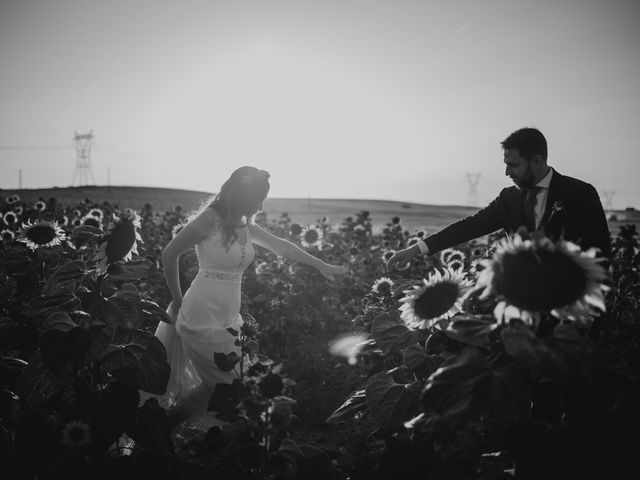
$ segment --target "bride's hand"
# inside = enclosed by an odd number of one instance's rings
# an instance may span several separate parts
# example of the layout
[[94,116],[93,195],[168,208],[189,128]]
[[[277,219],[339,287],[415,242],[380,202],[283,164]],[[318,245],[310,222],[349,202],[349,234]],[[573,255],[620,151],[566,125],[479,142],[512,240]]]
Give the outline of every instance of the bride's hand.
[[335,281],[335,277],[345,275],[349,272],[348,268],[344,266],[340,266],[325,264],[319,270],[322,275],[329,281]]

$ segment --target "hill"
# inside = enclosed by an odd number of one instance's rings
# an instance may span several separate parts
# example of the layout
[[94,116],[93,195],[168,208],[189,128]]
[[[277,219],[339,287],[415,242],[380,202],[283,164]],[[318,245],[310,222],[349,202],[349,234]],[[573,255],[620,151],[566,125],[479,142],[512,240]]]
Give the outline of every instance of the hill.
[[[410,228],[438,228],[474,212],[478,208],[461,206],[442,206],[379,200],[353,199],[268,198],[265,202],[264,209],[270,219],[275,219],[285,212],[295,221],[304,224],[312,223],[327,215],[331,223],[338,224],[345,218],[363,210],[369,211],[376,231],[395,216],[401,217],[403,226]],[[108,202],[121,207],[129,207],[138,210],[147,203],[151,204],[154,210],[161,212],[171,210],[177,205],[181,205],[187,212],[197,208],[213,194],[208,192],[170,189],[164,188],[115,186],[87,186],[43,189],[0,190],[0,195],[7,196],[17,194],[26,201],[35,201],[41,198],[46,200],[53,197],[63,204],[74,204],[87,198],[96,203]]]
[[[441,205],[432,205],[380,200],[350,199],[267,198],[264,207],[269,219],[275,219],[285,212],[295,221],[304,224],[312,223],[325,216],[329,217],[331,223],[338,224],[345,218],[363,210],[369,211],[375,230],[379,230],[395,216],[401,217],[403,226],[410,229],[423,228],[432,231],[471,214],[477,211],[477,207]],[[107,202],[122,207],[127,207],[139,210],[147,203],[151,204],[154,210],[162,212],[171,210],[177,205],[182,206],[187,212],[196,209],[213,195],[208,192],[147,187],[111,186],[87,186],[62,188],[7,190],[0,189],[0,195],[7,197],[17,193],[23,200],[32,201],[54,197],[62,204],[74,204],[87,198],[97,203]],[[640,228],[640,214],[636,211],[613,211],[609,225],[612,233],[617,233],[619,225],[633,223]]]

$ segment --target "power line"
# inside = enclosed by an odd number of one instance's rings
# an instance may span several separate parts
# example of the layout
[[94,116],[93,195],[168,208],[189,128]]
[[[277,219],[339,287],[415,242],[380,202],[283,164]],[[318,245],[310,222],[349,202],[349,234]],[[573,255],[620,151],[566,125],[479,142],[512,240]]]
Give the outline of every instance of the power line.
[[69,146],[58,146],[54,145],[50,146],[4,146],[0,145],[0,150],[23,150],[46,149],[70,149],[73,147]]

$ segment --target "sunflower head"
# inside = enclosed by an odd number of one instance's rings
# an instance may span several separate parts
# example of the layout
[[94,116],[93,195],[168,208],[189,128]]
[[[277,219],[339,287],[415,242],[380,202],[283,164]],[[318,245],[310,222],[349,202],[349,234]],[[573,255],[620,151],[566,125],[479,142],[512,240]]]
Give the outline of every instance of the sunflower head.
[[6,224],[7,225],[11,227],[12,226],[16,225],[18,221],[18,214],[11,210],[6,212],[3,216],[3,219]]
[[389,250],[384,250],[382,254],[382,259],[385,263],[389,261],[391,258],[396,252],[396,251],[392,249],[387,249]]
[[293,223],[290,227],[290,232],[292,236],[296,237],[300,235],[302,233],[303,229],[298,223]]
[[93,217],[99,221],[101,222],[103,220],[104,216],[104,212],[99,208],[94,208],[90,209],[86,217],[85,218],[89,217]]
[[15,239],[15,235],[13,231],[7,229],[3,229],[0,233],[0,237],[1,241],[5,243],[9,243]]
[[33,250],[40,248],[45,248],[60,245],[62,241],[67,238],[64,232],[55,221],[44,221],[44,220],[33,222],[29,221],[23,224],[18,236],[17,240],[24,243]]
[[114,214],[114,221],[110,224],[107,232],[97,254],[96,258],[99,262],[99,270],[105,270],[106,266],[122,260],[127,261],[131,259],[133,254],[137,254],[137,242],[142,240],[138,230],[140,227],[140,219],[136,212],[129,210],[125,210],[119,217]]
[[73,420],[65,424],[61,432],[62,440],[63,445],[70,449],[78,449],[86,446],[90,444],[92,440],[92,431],[88,424],[82,421]]
[[464,268],[464,263],[462,260],[455,258],[457,259],[450,260],[447,265],[448,269],[456,271],[457,270],[463,270]]
[[302,245],[308,248],[313,247],[320,248],[323,234],[321,230],[315,226],[309,225],[303,230],[302,235]]
[[389,297],[392,293],[392,288],[394,284],[390,278],[386,277],[380,277],[372,284],[371,292],[378,296],[383,297]]
[[186,223],[181,223],[183,222],[176,224],[172,229],[172,238],[175,238],[181,230],[185,227]]
[[101,223],[100,219],[96,216],[92,215],[89,212],[82,220],[82,224],[90,226],[97,228],[101,228]]
[[40,212],[44,211],[46,208],[46,204],[44,201],[40,200],[38,200],[35,204],[34,206],[35,210],[39,211]]
[[487,247],[483,245],[479,244],[477,244],[470,247],[469,254],[472,260],[476,260],[484,257],[487,253]]
[[428,278],[424,279],[421,284],[416,286],[411,290],[404,291],[405,296],[399,301],[404,304],[400,307],[401,317],[408,327],[422,329],[431,327],[439,321],[448,319],[462,310],[461,299],[470,287],[470,282],[464,279],[462,271],[453,271],[446,268],[442,274],[438,269],[429,274]]
[[464,262],[465,258],[466,258],[465,254],[461,251],[456,249],[451,249],[447,256],[446,263],[451,263],[449,262],[457,261]]
[[584,318],[591,305],[604,311],[603,289],[607,288],[601,283],[606,279],[606,272],[595,257],[596,253],[593,249],[584,252],[575,244],[562,240],[554,242],[544,236],[526,240],[517,235],[511,240],[506,240],[499,245],[493,258],[480,274],[477,286],[485,289],[483,295],[493,294],[504,300],[504,305],[499,309],[501,312],[510,311],[543,312],[555,314],[566,319],[575,318]]

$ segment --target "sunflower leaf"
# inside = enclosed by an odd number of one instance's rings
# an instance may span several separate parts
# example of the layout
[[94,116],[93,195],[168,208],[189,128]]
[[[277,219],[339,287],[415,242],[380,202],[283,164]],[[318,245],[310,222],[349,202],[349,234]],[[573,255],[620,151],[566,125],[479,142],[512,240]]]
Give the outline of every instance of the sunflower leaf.
[[414,397],[408,387],[404,384],[396,383],[390,374],[384,372],[376,375],[369,380],[365,390],[366,403],[372,416],[378,424],[384,427],[399,427],[409,418],[417,402],[417,398]]
[[40,348],[42,352],[42,359],[45,366],[52,371],[59,371],[73,356],[85,353],[78,348],[79,338],[84,330],[74,322],[66,312],[55,312],[48,316],[41,328],[39,340]]
[[108,266],[107,271],[108,275],[113,279],[121,281],[129,281],[138,279],[147,276],[153,268],[153,264],[147,259],[137,259],[124,263],[116,262]]
[[117,326],[111,333],[113,339],[100,358],[100,363],[103,368],[108,371],[116,378],[132,387],[156,394],[161,394],[165,392],[170,372],[170,368],[167,362],[166,352],[160,340],[150,333],[139,330],[126,330]]
[[437,369],[439,362],[435,359],[440,358],[434,355],[428,355],[423,347],[417,344],[408,347],[403,353],[403,360],[405,364],[414,374],[420,378],[424,378],[429,376]]
[[503,345],[507,354],[523,365],[530,367],[539,367],[550,358],[550,352],[546,343],[539,339],[531,329],[523,325],[510,325],[502,329],[501,334]]
[[421,400],[422,411],[426,413],[423,420],[427,429],[433,431],[454,431],[462,425],[498,408],[502,408],[507,400],[507,386],[503,377],[492,369],[486,360],[476,355],[460,357],[453,362],[438,369],[429,379],[422,393]]
[[365,411],[367,408],[365,389],[361,389],[351,394],[344,403],[327,418],[326,423],[333,424],[339,424],[352,422],[355,420],[359,413]]
[[472,315],[455,317],[452,319],[444,332],[447,337],[453,340],[470,345],[481,347],[489,347],[489,334],[497,327],[497,323],[494,321],[492,316],[486,316],[484,317]]
[[240,357],[234,352],[227,354],[219,352],[214,352],[214,360],[216,364],[223,372],[227,372],[231,371],[240,360]]
[[25,306],[23,313],[26,317],[31,318],[45,317],[54,312],[63,311],[71,311],[80,308],[81,303],[79,298],[71,293],[60,293],[53,295],[41,295],[33,297]]
[[54,373],[44,367],[41,350],[37,350],[30,358],[28,364],[24,369],[20,378],[19,391],[19,396],[24,403],[32,407],[43,406],[49,402],[53,397],[63,392],[67,387],[73,383],[75,377],[70,371],[66,369],[58,373]]
[[399,352],[412,345],[417,344],[417,340],[414,332],[406,327],[397,316],[386,314],[381,314],[372,321],[372,335],[377,344],[382,350],[384,355],[388,355],[395,352]]
[[47,281],[43,289],[43,294],[47,295],[56,292],[66,291],[71,294],[75,289],[76,284],[86,272],[86,264],[81,260],[71,260],[57,267]]

